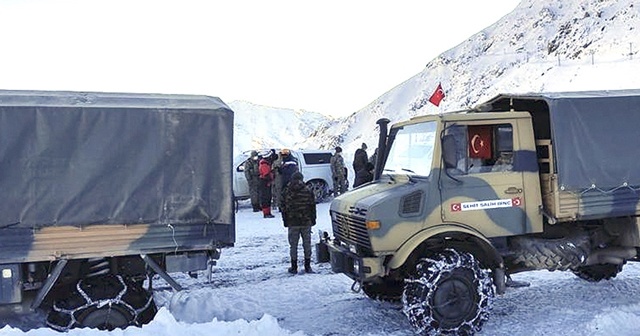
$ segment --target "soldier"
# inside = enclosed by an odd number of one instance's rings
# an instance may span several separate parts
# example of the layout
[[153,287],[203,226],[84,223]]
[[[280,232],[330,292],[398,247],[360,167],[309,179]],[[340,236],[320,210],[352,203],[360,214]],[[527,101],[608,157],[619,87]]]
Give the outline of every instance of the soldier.
[[280,207],[280,203],[281,193],[291,179],[292,174],[299,171],[299,165],[297,159],[292,155],[290,150],[286,148],[280,150],[278,158],[272,165],[275,176],[275,180],[273,192],[274,200],[274,206]]
[[303,181],[303,175],[299,172],[294,172],[290,181],[285,187],[282,193],[281,202],[282,217],[284,226],[288,228],[288,239],[290,250],[290,255],[291,265],[288,270],[289,273],[296,274],[298,270],[297,265],[297,253],[299,238],[302,237],[303,250],[304,254],[304,268],[306,273],[312,273],[311,262],[311,226],[316,225],[316,211],[315,198],[313,192],[307,187]]
[[283,188],[282,180],[281,175],[279,172],[279,168],[282,164],[282,151],[279,152],[277,158],[272,164],[272,171],[274,176],[274,180],[272,184],[272,195],[273,199],[272,204],[272,209],[280,208],[280,204],[281,192]]
[[360,171],[356,173],[356,175],[353,186],[355,188],[365,183],[373,181],[373,176],[374,164],[370,162],[366,162],[365,167]]
[[332,172],[334,191],[334,196],[337,196],[347,191],[348,187],[348,182],[346,178],[346,168],[344,164],[344,160],[342,156],[342,149],[339,145],[335,149],[335,154],[331,157],[330,162]]
[[258,154],[256,150],[252,150],[249,158],[244,164],[244,174],[246,179],[248,183],[250,195],[251,204],[254,212],[261,212],[261,207],[260,202],[258,194],[259,176],[258,165]]
[[[366,164],[369,160],[368,155],[366,151],[367,147],[366,143],[362,143],[361,147],[355,151],[354,158],[352,163],[355,175],[354,179],[356,180],[363,179],[360,177],[359,179],[359,173],[364,172],[366,167]],[[355,188],[355,182],[354,185]]]

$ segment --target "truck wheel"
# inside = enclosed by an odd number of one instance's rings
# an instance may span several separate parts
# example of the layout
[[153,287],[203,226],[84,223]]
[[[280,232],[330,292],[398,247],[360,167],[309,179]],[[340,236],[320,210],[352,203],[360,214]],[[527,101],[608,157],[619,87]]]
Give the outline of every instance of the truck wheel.
[[404,313],[418,333],[425,335],[439,335],[444,334],[471,335],[480,330],[482,325],[488,318],[489,312],[494,295],[493,281],[488,271],[481,269],[477,260],[469,253],[448,249],[432,258],[423,258],[417,264],[414,276],[406,280],[405,288],[402,297]]
[[313,193],[315,197],[316,203],[320,203],[324,202],[328,195],[328,185],[324,181],[318,180],[313,180],[306,183],[309,188]]
[[396,281],[386,280],[380,283],[364,283],[362,286],[363,292],[370,298],[376,300],[386,301],[393,302],[398,302],[401,300],[403,291],[404,283],[401,281]]
[[140,326],[152,320],[157,310],[151,296],[140,284],[129,279],[125,280],[120,275],[109,275],[101,276],[80,280],[70,292],[68,297],[55,300],[53,307],[48,316],[47,323],[51,328],[61,331],[67,331],[72,328],[79,327],[85,327],[103,330],[123,329],[130,325]]
[[602,280],[608,280],[615,277],[619,273],[621,272],[624,264],[598,264],[594,265],[584,266],[579,267],[572,272],[582,279],[592,282],[598,282]]

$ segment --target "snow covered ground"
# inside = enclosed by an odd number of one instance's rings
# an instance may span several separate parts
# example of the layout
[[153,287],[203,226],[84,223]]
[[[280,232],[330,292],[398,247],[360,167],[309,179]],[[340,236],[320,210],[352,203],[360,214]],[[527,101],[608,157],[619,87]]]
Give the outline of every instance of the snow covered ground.
[[[160,309],[154,320],[141,328],[134,327],[109,332],[85,329],[71,330],[68,335],[96,336],[101,335],[139,335],[160,336],[191,335],[380,335],[402,336],[414,335],[399,305],[370,300],[363,294],[350,291],[351,281],[344,275],[332,273],[328,264],[313,264],[316,274],[289,275],[286,271],[289,262],[286,231],[277,212],[274,219],[263,219],[261,213],[253,213],[248,204],[242,204],[237,216],[237,242],[235,247],[224,250],[211,282],[202,274],[196,279],[180,274],[173,275],[187,289],[176,293],[161,281],[155,281],[156,291],[154,295]],[[479,335],[504,336],[559,335],[599,335],[622,336],[639,335],[640,315],[640,264],[626,264],[624,271],[612,280],[591,284],[569,273],[540,271],[517,274],[515,280],[530,282],[531,286],[522,288],[509,288],[506,294],[496,298],[490,318]],[[45,328],[31,316],[0,328],[0,336],[30,335],[35,336],[60,335],[55,331]],[[318,204],[319,220],[314,229],[314,244],[318,241],[318,230],[330,231],[329,203]]]

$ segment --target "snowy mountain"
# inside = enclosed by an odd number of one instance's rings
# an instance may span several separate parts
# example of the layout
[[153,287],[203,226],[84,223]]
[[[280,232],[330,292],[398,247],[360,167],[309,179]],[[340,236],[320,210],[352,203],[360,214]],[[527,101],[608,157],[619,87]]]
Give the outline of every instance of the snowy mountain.
[[[491,26],[476,34],[429,62],[423,71],[392,89],[359,111],[314,134],[302,145],[323,144],[327,149],[339,143],[345,151],[345,157],[350,158],[363,141],[369,145],[371,155],[377,143],[376,120],[382,117],[389,118],[393,123],[418,115],[440,113],[468,108],[502,93],[627,89],[640,87],[640,78],[630,75],[640,69],[640,30],[640,7],[635,0],[584,0],[566,1],[544,0],[523,0],[516,9]],[[438,108],[427,101],[440,82],[446,96]],[[426,36],[424,43],[429,43]]]
[[332,123],[333,119],[318,113],[300,110],[262,106],[243,101],[234,101],[228,104],[234,112],[234,157],[243,151],[258,148],[297,148],[300,141],[307,138],[317,129],[325,128]]

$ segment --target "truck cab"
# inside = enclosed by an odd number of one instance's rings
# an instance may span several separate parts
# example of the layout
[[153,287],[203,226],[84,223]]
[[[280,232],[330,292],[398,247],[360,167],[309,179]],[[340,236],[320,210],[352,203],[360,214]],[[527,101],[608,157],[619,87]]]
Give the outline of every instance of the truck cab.
[[[355,279],[369,280],[382,277],[401,267],[420,243],[428,238],[446,232],[488,241],[494,238],[542,231],[541,197],[535,141],[533,137],[530,114],[523,112],[500,113],[459,113],[418,117],[395,125],[389,130],[387,154],[381,157],[382,164],[377,182],[335,198],[331,206],[331,213],[335,238],[333,247],[345,251],[366,251],[365,258],[347,258],[343,266],[346,274]],[[499,258],[487,258],[490,263],[500,264]],[[357,230],[352,223],[361,223]],[[488,243],[484,248],[491,250]]]

